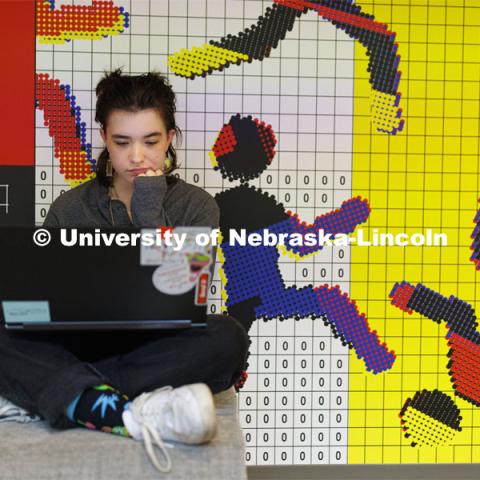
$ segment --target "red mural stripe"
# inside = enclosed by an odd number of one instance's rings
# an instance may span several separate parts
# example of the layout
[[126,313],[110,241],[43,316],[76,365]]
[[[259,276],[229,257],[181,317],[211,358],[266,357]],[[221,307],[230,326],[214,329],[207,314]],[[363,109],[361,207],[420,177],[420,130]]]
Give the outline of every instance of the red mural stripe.
[[0,76],[0,102],[2,114],[1,135],[2,146],[0,157],[0,165],[17,166],[34,166],[35,148],[34,142],[35,114],[34,94],[35,82],[34,74],[35,68],[35,0],[16,1],[12,0],[1,2],[1,13],[4,20],[0,29],[0,64],[8,67],[8,72]]

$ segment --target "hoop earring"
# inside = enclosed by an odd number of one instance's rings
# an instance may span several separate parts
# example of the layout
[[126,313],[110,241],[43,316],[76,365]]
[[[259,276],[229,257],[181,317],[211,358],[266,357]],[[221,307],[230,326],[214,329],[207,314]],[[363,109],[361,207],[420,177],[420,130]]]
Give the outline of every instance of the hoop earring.
[[113,175],[113,167],[110,159],[108,159],[106,165],[106,176],[108,177],[112,177]]

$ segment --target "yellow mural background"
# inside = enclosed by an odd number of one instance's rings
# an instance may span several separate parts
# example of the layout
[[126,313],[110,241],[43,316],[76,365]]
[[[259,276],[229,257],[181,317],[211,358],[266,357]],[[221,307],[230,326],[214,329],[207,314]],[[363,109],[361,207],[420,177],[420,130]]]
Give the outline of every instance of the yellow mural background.
[[[402,94],[401,105],[406,122],[403,132],[393,136],[374,132],[369,120],[371,104],[365,49],[356,42],[354,126],[353,193],[369,199],[372,209],[366,231],[376,228],[382,232],[422,232],[428,228],[448,234],[448,247],[352,247],[351,295],[368,317],[371,325],[398,355],[393,370],[377,375],[365,373],[363,364],[352,351],[350,368],[348,463],[403,463],[480,462],[480,409],[454,395],[447,369],[446,328],[417,314],[409,315],[390,305],[388,295],[395,282],[421,283],[445,296],[455,295],[480,310],[480,273],[469,260],[471,239],[480,193],[479,175],[480,21],[480,1],[432,0],[373,0],[359,2],[365,12],[373,13],[377,21],[388,24],[397,35],[402,75],[399,90]],[[400,426],[399,413],[406,399],[419,390],[436,388],[451,396],[461,410],[463,430],[457,434],[451,446],[413,448],[404,436]]]

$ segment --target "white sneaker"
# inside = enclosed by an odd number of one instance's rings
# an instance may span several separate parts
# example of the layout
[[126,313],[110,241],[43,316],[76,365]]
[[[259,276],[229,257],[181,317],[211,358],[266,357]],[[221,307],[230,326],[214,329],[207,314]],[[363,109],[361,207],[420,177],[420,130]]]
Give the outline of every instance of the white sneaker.
[[21,423],[27,423],[42,420],[39,416],[31,414],[22,408],[16,405],[0,395],[0,423],[10,421],[15,421]]
[[[171,470],[171,460],[162,440],[179,442],[189,444],[201,444],[210,441],[215,435],[217,428],[216,410],[211,390],[206,384],[197,383],[180,387],[175,389],[171,386],[166,386],[150,392],[141,394],[132,401],[122,415],[125,426],[134,439],[144,441],[145,447],[152,462],[160,472],[167,472]],[[154,443],[160,448],[166,460],[165,465],[161,465],[154,452]]]

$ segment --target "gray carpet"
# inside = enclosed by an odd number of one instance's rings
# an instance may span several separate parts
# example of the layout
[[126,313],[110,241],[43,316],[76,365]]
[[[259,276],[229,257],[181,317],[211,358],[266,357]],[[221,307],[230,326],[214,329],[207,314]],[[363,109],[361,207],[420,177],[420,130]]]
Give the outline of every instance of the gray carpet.
[[216,436],[209,444],[200,446],[190,446],[175,444],[175,448],[168,448],[172,461],[172,471],[168,474],[159,473],[151,464],[144,450],[143,444],[133,440],[80,428],[63,431],[52,430],[45,422],[39,422],[27,424],[7,423],[0,425],[0,480],[41,480],[45,479],[106,480],[141,480],[165,478],[176,480],[227,480],[231,479],[246,480],[245,451],[243,436],[237,415],[237,396],[231,389],[214,396],[217,408],[218,424],[218,431]]

